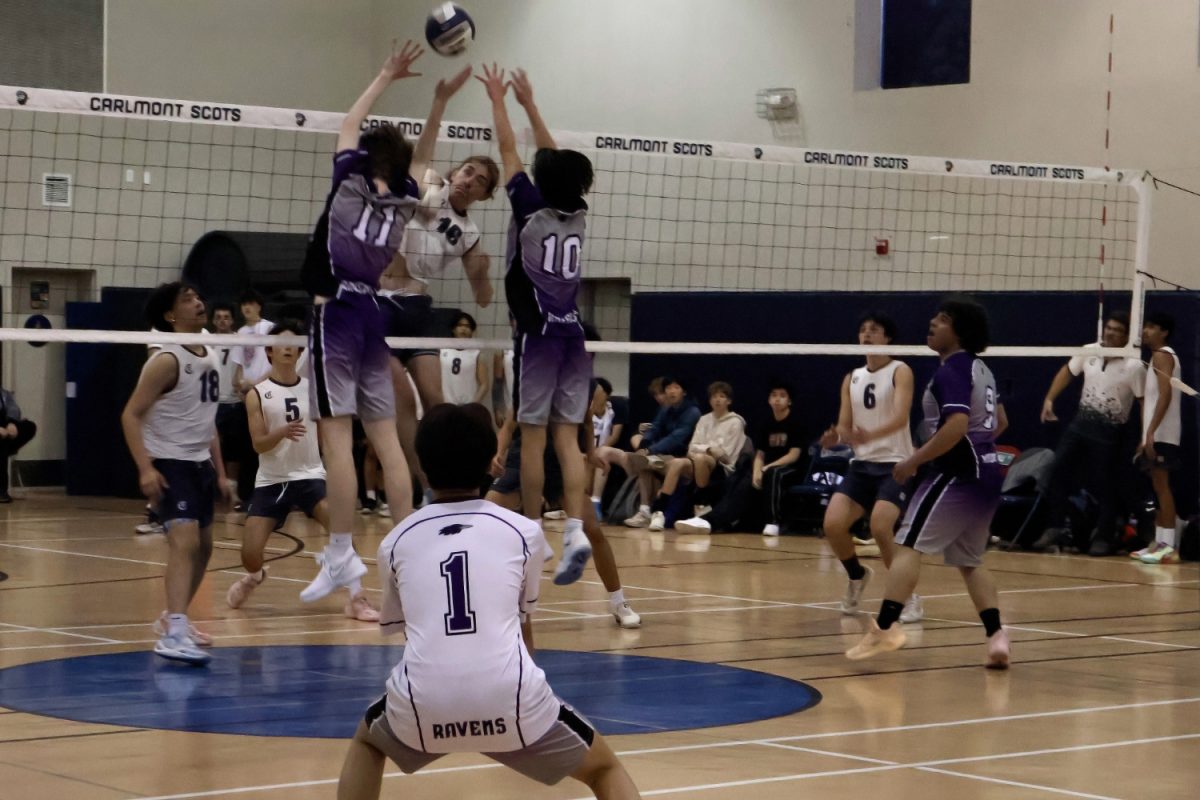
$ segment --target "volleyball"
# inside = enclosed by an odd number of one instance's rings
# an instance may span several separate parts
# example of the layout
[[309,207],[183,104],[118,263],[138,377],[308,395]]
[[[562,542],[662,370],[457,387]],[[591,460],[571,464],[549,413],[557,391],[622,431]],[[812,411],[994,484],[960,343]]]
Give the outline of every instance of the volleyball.
[[474,38],[475,32],[474,22],[466,11],[458,5],[447,2],[434,7],[427,19],[425,32],[427,40],[432,49],[444,56],[453,56],[465,51]]

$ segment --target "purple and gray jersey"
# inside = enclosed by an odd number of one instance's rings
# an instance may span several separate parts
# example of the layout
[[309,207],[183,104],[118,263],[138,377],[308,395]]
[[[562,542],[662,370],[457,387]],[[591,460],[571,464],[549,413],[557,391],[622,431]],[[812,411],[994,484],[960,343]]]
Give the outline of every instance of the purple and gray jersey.
[[334,156],[333,185],[328,211],[328,254],[333,277],[338,281],[363,284],[374,289],[402,243],[405,227],[414,214],[419,202],[417,185],[410,177],[406,179],[405,194],[378,193],[370,177],[368,155],[364,150],[344,150]]
[[950,416],[962,413],[968,415],[968,432],[950,451],[935,459],[932,466],[941,474],[968,480],[981,478],[985,471],[995,469],[997,464],[995,445],[998,396],[994,376],[982,360],[967,352],[961,351],[951,355],[938,368],[925,391],[922,402],[926,425],[933,430],[939,429]]
[[564,337],[583,337],[576,300],[581,279],[581,254],[586,226],[586,204],[571,212],[549,208],[525,172],[512,176],[506,188],[513,207],[507,251],[506,294],[510,308],[516,320],[519,333],[541,336]]

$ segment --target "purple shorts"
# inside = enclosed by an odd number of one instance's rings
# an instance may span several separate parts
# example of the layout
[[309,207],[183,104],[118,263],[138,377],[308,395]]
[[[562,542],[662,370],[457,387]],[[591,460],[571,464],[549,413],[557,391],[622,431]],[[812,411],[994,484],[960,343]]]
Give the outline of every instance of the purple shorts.
[[991,519],[998,505],[1002,480],[999,469],[985,467],[980,479],[966,479],[943,474],[931,475],[923,480],[912,497],[894,541],[924,554],[942,554],[946,565],[960,567],[974,567],[980,565],[988,544]]
[[555,337],[524,334],[516,337],[514,349],[514,373],[516,377],[513,398],[518,422],[536,425],[553,423],[582,424],[591,400],[589,391],[592,374],[592,360],[585,348],[585,340],[581,337]]
[[383,323],[375,295],[341,289],[335,298],[313,307],[309,338],[312,373],[310,384],[310,404],[319,419],[355,415],[367,422],[395,417],[395,402],[388,348],[386,344]]

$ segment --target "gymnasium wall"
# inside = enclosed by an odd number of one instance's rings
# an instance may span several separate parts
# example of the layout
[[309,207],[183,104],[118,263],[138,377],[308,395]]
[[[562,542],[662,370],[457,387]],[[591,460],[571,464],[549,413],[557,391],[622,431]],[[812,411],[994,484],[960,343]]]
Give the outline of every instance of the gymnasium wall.
[[[1200,185],[1200,146],[1192,132],[1200,125],[1199,6],[1191,0],[1054,0],[973,0],[971,84],[899,90],[856,90],[856,65],[872,56],[870,47],[856,46],[856,14],[864,27],[878,0],[606,0],[490,0],[467,4],[480,29],[471,60],[524,65],[537,82],[538,100],[552,126],[565,129],[728,141],[773,142],[777,131],[753,113],[756,90],[786,85],[798,89],[803,124],[781,128],[779,141],[843,149],[1025,161],[1149,168],[1169,180]],[[372,75],[392,37],[419,36],[430,0],[349,0],[335,4],[311,0],[200,0],[188,4],[139,0],[109,0],[110,92],[342,110]],[[1155,207],[1151,271],[1189,286],[1200,284],[1200,271],[1190,255],[1200,250],[1196,199],[1161,193]],[[427,78],[403,82],[382,99],[380,112],[420,116],[427,108],[434,79],[461,62],[422,61]],[[491,113],[481,90],[472,85],[454,100],[451,118],[486,122]],[[1105,92],[1112,81],[1111,152],[1105,154]],[[1117,20],[1111,80],[1107,72],[1109,11]]]

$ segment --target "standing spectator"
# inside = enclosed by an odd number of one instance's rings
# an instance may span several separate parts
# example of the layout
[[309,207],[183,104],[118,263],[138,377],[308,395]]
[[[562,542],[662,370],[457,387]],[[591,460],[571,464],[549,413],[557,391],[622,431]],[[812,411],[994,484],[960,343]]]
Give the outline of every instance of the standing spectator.
[[[1088,554],[1095,556],[1109,555],[1115,545],[1118,491],[1114,479],[1120,469],[1122,429],[1130,417],[1135,397],[1142,397],[1146,371],[1139,359],[1074,356],[1058,371],[1045,397],[1041,417],[1042,423],[1058,421],[1053,403],[1076,376],[1083,375],[1083,389],[1077,413],[1059,440],[1047,493],[1048,507],[1048,526],[1034,548],[1038,550],[1059,549],[1071,540],[1071,532],[1067,525],[1068,489],[1082,481],[1100,503],[1097,527]],[[1102,341],[1089,347],[1125,347],[1129,337],[1129,317],[1125,311],[1109,313],[1105,322]]]
[[8,491],[10,477],[9,458],[15,454],[35,436],[37,429],[36,423],[23,418],[21,410],[12,392],[6,389],[0,388],[0,473],[0,504],[7,504],[13,501]]

